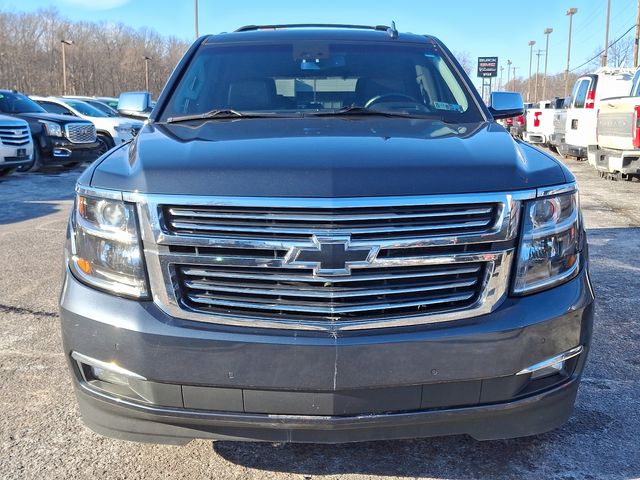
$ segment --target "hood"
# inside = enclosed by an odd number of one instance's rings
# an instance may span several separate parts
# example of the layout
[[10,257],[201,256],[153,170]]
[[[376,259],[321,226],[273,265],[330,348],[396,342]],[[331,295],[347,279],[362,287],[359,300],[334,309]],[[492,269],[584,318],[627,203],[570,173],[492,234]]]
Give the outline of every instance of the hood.
[[61,124],[76,123],[78,122],[83,123],[92,123],[86,120],[68,115],[64,115],[56,114],[45,112],[31,112],[29,113],[20,113],[15,115],[30,121],[36,121],[40,120],[51,121]]
[[494,123],[448,125],[438,121],[421,119],[352,117],[318,117],[297,119],[241,119],[173,124],[149,124],[143,128],[133,143],[116,150],[94,169],[91,184],[96,187],[149,193],[236,196],[324,197],[420,195],[523,190],[566,182],[565,171],[555,160],[538,150],[517,142],[500,126]]

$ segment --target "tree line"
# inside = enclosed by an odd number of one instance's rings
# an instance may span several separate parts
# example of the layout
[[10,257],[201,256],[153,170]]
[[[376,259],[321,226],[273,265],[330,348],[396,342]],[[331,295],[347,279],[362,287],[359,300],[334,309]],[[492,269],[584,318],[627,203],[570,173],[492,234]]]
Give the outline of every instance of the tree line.
[[139,91],[145,89],[145,57],[149,57],[149,89],[156,99],[171,72],[190,44],[175,37],[161,35],[149,28],[134,29],[121,23],[93,22],[73,22],[61,17],[56,9],[43,9],[32,13],[0,12],[0,88],[16,89],[27,94],[58,95],[63,94],[62,63],[62,40],[72,41],[72,45],[65,45],[67,81],[67,93],[74,95],[93,95],[116,96],[125,91]]

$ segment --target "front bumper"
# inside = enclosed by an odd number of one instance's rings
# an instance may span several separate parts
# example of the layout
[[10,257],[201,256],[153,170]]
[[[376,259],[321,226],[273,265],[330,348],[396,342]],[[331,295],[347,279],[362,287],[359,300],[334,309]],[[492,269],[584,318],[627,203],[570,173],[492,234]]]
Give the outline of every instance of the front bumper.
[[31,164],[33,157],[33,145],[29,144],[18,147],[3,145],[0,142],[0,169],[7,168],[16,168],[21,166]]
[[65,138],[57,137],[49,137],[49,140],[40,140],[41,161],[46,165],[56,165],[69,163],[86,162],[92,162],[100,156],[100,142],[86,143],[72,143]]
[[[85,423],[99,433],[123,439],[164,443],[185,443],[193,438],[236,439],[306,442],[340,442],[403,438],[465,433],[481,440],[538,434],[559,426],[570,416],[591,336],[594,297],[585,268],[577,277],[564,285],[528,297],[509,298],[493,313],[473,319],[406,329],[390,329],[333,336],[320,334],[204,325],[168,317],[150,302],[136,302],[105,294],[82,285],[67,272],[61,299],[61,317],[64,346]],[[107,362],[113,362],[148,379],[140,399],[118,397],[85,380],[72,356],[72,351]],[[532,380],[515,372],[581,344],[586,349],[556,381]]]

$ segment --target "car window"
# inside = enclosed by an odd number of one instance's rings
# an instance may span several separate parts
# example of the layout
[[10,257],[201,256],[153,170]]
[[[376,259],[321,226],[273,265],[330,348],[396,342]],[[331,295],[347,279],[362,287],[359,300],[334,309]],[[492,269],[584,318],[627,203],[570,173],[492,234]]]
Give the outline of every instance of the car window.
[[315,42],[311,44],[251,45],[203,45],[187,68],[162,114],[164,120],[170,117],[203,113],[214,110],[229,109],[240,111],[300,114],[331,111],[351,106],[364,107],[377,110],[445,118],[449,121],[481,121],[482,117],[467,89],[445,59],[432,46],[423,44],[391,46],[379,44],[346,44]]
[[572,94],[572,98],[574,99],[573,108],[584,108],[586,103],[586,99],[590,83],[590,79],[581,79],[576,85]]
[[47,101],[37,101],[47,112],[56,114],[65,115],[74,115],[72,111],[65,107],[56,103]]
[[118,113],[110,107],[107,105],[98,101],[88,100],[85,101],[85,102],[104,113],[106,116],[111,117],[117,117]]
[[103,118],[108,116],[96,108],[83,101],[75,100],[64,100],[64,104],[65,103],[77,111],[81,114],[93,117],[98,117]]

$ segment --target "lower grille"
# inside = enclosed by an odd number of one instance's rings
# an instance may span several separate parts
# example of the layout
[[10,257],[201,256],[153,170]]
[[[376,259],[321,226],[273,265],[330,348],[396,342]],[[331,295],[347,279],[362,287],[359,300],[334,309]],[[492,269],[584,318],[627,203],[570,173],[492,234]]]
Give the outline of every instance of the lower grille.
[[18,147],[30,144],[30,131],[27,125],[21,126],[8,126],[0,125],[0,143],[7,146],[14,146]]
[[355,320],[402,315],[417,315],[468,308],[478,300],[486,271],[484,263],[471,264],[357,269],[342,277],[329,277],[313,276],[311,270],[283,268],[222,267],[195,265],[176,265],[174,270],[180,302],[186,307],[200,312],[288,319],[303,319],[320,321]]
[[65,125],[65,130],[67,138],[73,143],[92,143],[96,141],[96,130],[94,125],[90,123],[72,123]]

